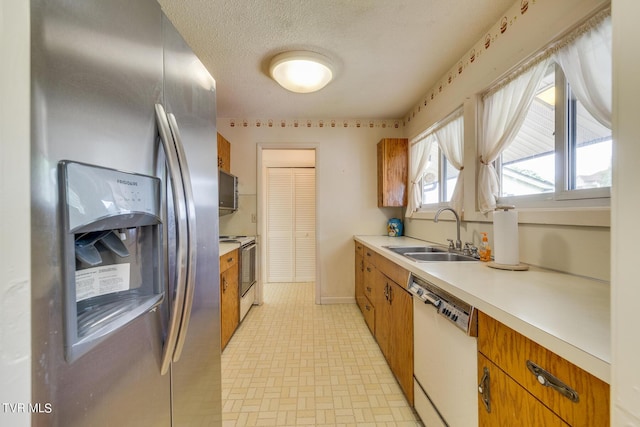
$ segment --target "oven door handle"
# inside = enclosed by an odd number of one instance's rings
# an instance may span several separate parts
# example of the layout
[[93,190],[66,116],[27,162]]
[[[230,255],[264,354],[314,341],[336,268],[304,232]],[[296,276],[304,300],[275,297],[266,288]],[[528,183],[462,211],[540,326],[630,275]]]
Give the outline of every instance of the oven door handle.
[[250,250],[258,246],[257,245],[256,243],[251,243],[251,244],[244,246],[240,247],[241,251],[245,251]]

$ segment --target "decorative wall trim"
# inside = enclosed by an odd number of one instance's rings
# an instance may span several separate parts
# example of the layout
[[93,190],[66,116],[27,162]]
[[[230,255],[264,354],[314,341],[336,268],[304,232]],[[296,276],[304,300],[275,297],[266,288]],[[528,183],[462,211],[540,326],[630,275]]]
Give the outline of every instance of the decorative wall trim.
[[520,0],[520,9],[510,16],[506,15],[501,18],[482,39],[477,42],[458,62],[457,64],[444,74],[440,81],[431,88],[424,97],[407,115],[403,120],[403,126],[405,126],[418,115],[426,111],[430,103],[434,101],[438,96],[445,94],[447,89],[456,83],[457,78],[462,75],[473,71],[473,67],[481,62],[484,52],[494,47],[501,38],[508,37],[513,31],[508,30],[518,23],[519,18],[527,13],[531,7],[536,5],[537,0]]
[[403,125],[402,119],[375,120],[359,119],[233,119],[218,119],[227,121],[231,128],[241,127],[246,128],[306,128],[310,129],[327,128],[354,128],[371,129],[375,128],[380,129],[400,129]]

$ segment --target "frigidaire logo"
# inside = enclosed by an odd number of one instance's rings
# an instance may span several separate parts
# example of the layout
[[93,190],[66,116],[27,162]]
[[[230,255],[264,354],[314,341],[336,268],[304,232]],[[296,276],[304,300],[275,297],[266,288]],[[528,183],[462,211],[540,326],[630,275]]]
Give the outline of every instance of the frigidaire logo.
[[48,414],[52,413],[53,408],[51,403],[34,403],[36,404],[28,403],[6,403],[2,402],[2,409],[4,413],[14,413],[18,414],[25,413],[41,413]]
[[125,180],[121,179],[117,179],[117,182],[121,184],[132,186],[138,186],[138,182],[134,181]]

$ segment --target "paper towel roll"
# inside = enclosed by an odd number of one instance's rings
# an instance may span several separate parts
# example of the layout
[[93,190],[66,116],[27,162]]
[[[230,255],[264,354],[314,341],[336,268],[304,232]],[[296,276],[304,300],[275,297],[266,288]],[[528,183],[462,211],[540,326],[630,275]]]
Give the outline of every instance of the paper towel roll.
[[519,259],[518,219],[518,212],[504,207],[495,210],[493,217],[494,231],[494,260],[496,264],[513,265],[519,265]]

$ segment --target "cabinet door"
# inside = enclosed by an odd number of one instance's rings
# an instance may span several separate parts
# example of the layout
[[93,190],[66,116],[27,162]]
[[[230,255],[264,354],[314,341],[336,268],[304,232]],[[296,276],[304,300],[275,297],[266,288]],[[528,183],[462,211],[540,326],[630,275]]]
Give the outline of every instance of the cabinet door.
[[404,290],[397,284],[389,280],[389,296],[390,316],[389,331],[390,340],[389,344],[390,348],[390,359],[391,368],[403,390],[410,404],[413,405],[414,398],[413,379],[413,364],[414,360],[413,345],[413,303],[411,294]]
[[408,166],[408,139],[384,139],[379,142],[377,146],[377,170],[378,192],[378,207],[398,207],[407,205],[407,188]]
[[[478,351],[482,353],[539,400],[557,414],[569,424],[574,425],[594,427],[609,427],[609,398],[610,392],[609,385],[585,371],[480,311],[478,317]],[[536,365],[576,392],[579,397],[575,403],[553,388],[542,385],[538,377],[528,369],[528,362]]]
[[375,326],[375,337],[381,350],[390,366],[391,366],[390,357],[390,341],[391,327],[390,323],[391,315],[391,307],[388,300],[389,291],[389,287],[393,282],[375,268],[373,269],[375,280],[375,288],[374,292],[375,296],[374,306],[376,307]]
[[[480,353],[478,353],[478,383],[490,405],[490,410],[486,409],[482,394],[478,394],[479,427],[502,427],[507,426],[530,427],[567,427],[567,424],[508,376],[499,368]],[[485,367],[489,379],[485,379]]]
[[237,327],[239,322],[239,315],[238,264],[236,263],[221,273],[220,285],[221,307],[221,347],[224,349]]
[[217,136],[218,158],[218,167],[230,174],[230,161],[231,155],[230,143],[222,135],[218,133]]

